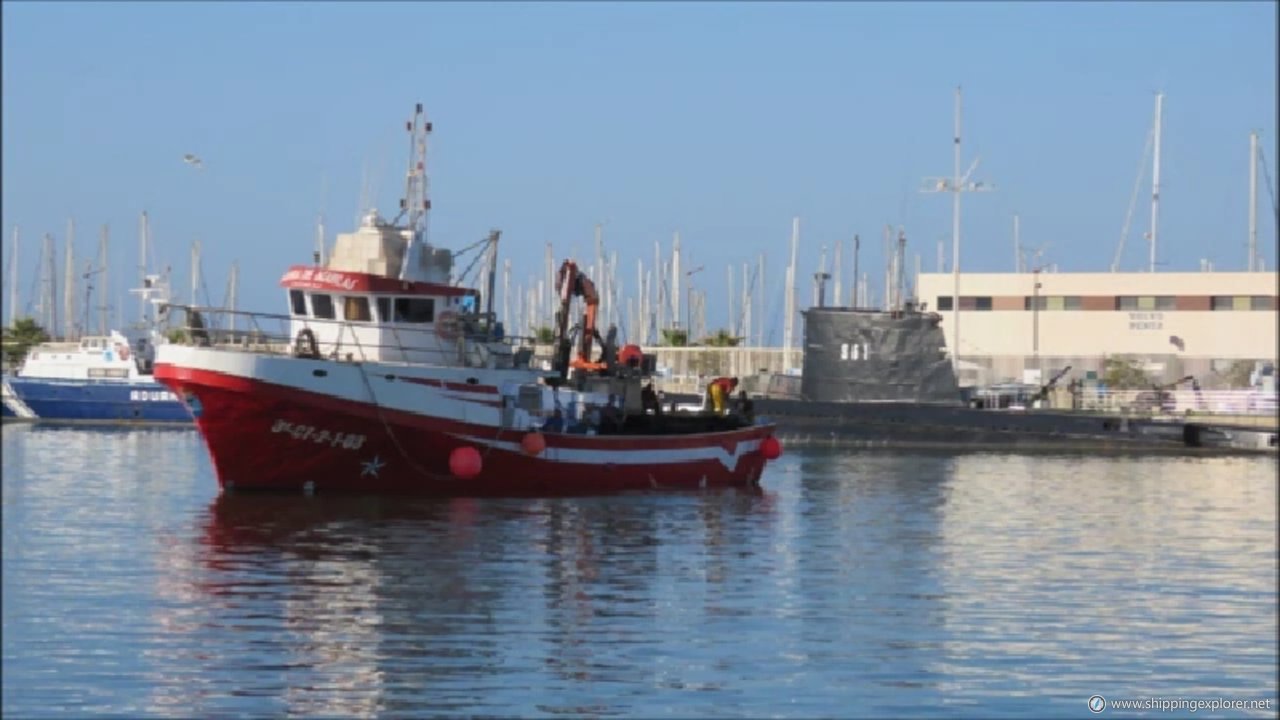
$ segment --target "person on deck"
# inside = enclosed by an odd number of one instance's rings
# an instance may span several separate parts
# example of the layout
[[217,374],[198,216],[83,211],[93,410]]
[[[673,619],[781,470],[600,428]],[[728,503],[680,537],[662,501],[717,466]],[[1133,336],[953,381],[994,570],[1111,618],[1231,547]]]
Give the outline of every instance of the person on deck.
[[558,406],[554,411],[552,416],[545,421],[542,427],[543,432],[550,432],[559,433],[564,431],[564,420],[562,411]]
[[738,378],[718,377],[707,385],[707,397],[709,398],[712,410],[718,415],[723,415],[726,409],[727,401],[738,384]]
[[737,414],[747,422],[754,423],[754,408],[753,401],[749,398],[745,389],[739,390],[735,406]]
[[624,417],[622,412],[618,405],[618,400],[616,395],[610,395],[608,403],[601,412],[601,423],[600,427],[602,431],[613,433],[621,430],[624,422]]

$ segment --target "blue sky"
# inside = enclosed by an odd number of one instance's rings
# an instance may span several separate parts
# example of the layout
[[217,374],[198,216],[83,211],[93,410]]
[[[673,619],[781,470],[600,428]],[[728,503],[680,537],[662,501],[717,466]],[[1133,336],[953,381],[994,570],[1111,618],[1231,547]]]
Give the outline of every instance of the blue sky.
[[[1153,113],[1155,90],[1166,92],[1160,230],[1162,268],[1194,270],[1205,256],[1222,269],[1243,269],[1246,257],[1249,130],[1258,129],[1273,177],[1276,171],[1276,3],[577,3],[354,4],[334,3],[5,3],[3,7],[3,223],[6,264],[14,225],[22,226],[22,293],[34,279],[38,238],[49,231],[62,242],[68,216],[75,217],[80,257],[94,249],[99,225],[111,226],[115,287],[136,276],[138,212],[148,210],[158,253],[185,288],[191,240],[202,239],[205,278],[220,303],[230,262],[241,262],[241,307],[279,312],[285,306],[276,282],[288,265],[309,260],[317,212],[326,213],[330,235],[353,225],[366,172],[384,210],[396,205],[405,161],[404,120],[420,100],[436,125],[431,144],[432,238],[443,246],[461,247],[500,227],[516,283],[541,270],[544,243],[552,241],[559,256],[591,248],[594,223],[604,220],[606,244],[619,252],[626,292],[634,291],[636,258],[652,259],[653,241],[681,231],[687,267],[708,266],[694,281],[709,293],[708,326],[725,324],[725,265],[768,255],[771,304],[779,306],[792,215],[801,216],[800,277],[812,276],[822,245],[845,239],[845,283],[851,282],[850,237],[863,237],[861,266],[881,278],[880,236],[886,222],[906,227],[909,251],[933,271],[938,239],[950,237],[950,198],[918,192],[923,176],[951,174],[953,87],[964,86],[964,166],[980,154],[978,176],[998,190],[964,198],[962,268],[977,271],[1012,270],[1012,215],[1019,213],[1024,246],[1051,245],[1046,256],[1063,270],[1104,270],[1115,249]],[[1141,238],[1149,223],[1149,168],[1123,264],[1136,270],[1147,255]],[[1260,235],[1270,268],[1275,268],[1275,222],[1260,178]],[[181,162],[188,151],[205,159],[202,173]]]

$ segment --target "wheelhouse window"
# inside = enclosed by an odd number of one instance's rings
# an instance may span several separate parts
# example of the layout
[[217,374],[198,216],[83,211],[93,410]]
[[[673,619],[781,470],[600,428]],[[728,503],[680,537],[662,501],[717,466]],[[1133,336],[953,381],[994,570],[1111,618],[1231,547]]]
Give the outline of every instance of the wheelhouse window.
[[378,320],[383,323],[391,321],[391,299],[387,297],[379,297],[376,299],[377,307]]
[[348,296],[344,298],[344,319],[351,321],[368,322],[372,320],[368,298],[361,296]]
[[394,300],[394,318],[395,322],[418,323],[428,323],[434,321],[434,298],[411,298],[399,297]]
[[304,292],[293,288],[289,293],[291,313],[296,316],[306,316],[307,312]]
[[322,319],[335,319],[335,310],[332,298],[329,294],[312,294],[311,299],[312,314],[315,318]]

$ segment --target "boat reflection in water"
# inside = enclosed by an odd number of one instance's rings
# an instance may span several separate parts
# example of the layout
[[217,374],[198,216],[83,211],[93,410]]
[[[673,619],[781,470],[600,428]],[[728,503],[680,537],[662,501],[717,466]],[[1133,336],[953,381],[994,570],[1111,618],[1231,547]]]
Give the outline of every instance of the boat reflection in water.
[[[724,606],[734,601],[732,565],[738,567],[769,551],[774,497],[755,489],[676,494],[664,498],[626,496],[559,501],[271,496],[223,493],[210,505],[195,547],[174,547],[169,582],[166,628],[208,640],[175,642],[185,657],[156,658],[160,667],[202,668],[203,682],[236,682],[246,710],[358,717],[384,713],[563,712],[582,714],[606,712],[616,683],[635,683],[635,672],[651,673],[644,683],[684,683],[688,668],[657,667],[635,659],[636,652],[665,655],[668,633],[655,628],[685,627],[696,618],[670,616],[687,612],[690,587],[704,595],[697,616],[731,614]],[[223,711],[235,707],[226,694],[164,679],[153,686],[167,696],[153,698],[157,711]],[[523,697],[513,689],[545,686],[550,678],[557,688]]]

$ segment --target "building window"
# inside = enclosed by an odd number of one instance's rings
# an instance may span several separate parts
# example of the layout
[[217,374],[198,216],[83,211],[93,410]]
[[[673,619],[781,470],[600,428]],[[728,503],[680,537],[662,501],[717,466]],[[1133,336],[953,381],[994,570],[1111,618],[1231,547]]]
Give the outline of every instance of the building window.
[[313,317],[320,319],[335,319],[335,310],[331,295],[325,294],[312,294],[311,299],[312,313]]
[[1269,296],[1213,296],[1211,302],[1213,311],[1244,311],[1257,310],[1266,311],[1275,309],[1274,297]]
[[1062,298],[1063,302],[1063,305],[1062,309],[1066,311],[1078,311],[1083,309],[1083,304],[1080,296],[1066,296]]
[[938,311],[950,311],[953,309],[952,298],[951,296],[938,296],[936,300],[936,306]]
[[344,318],[349,321],[369,322],[371,319],[370,306],[366,297],[358,296],[348,296],[344,298]]
[[1154,299],[1154,310],[1166,311],[1176,309],[1176,301],[1174,296],[1156,296]]
[[289,295],[291,310],[292,314],[296,316],[306,316],[306,306],[304,293],[300,290],[289,290]]
[[1119,311],[1129,311],[1138,309],[1138,298],[1134,296],[1117,296],[1115,300],[1116,304],[1115,309]]
[[1128,311],[1140,310],[1145,311],[1163,311],[1176,309],[1176,300],[1174,296],[1117,296],[1115,310]]
[[965,311],[988,311],[992,310],[992,298],[989,296],[960,296],[960,310]]
[[419,323],[428,323],[434,320],[434,298],[407,298],[401,297],[395,299],[394,310],[394,318],[396,322]]

